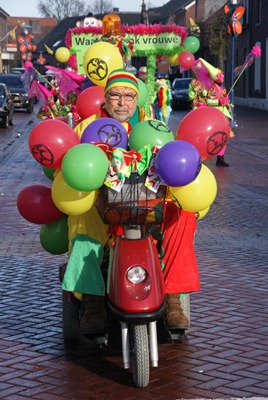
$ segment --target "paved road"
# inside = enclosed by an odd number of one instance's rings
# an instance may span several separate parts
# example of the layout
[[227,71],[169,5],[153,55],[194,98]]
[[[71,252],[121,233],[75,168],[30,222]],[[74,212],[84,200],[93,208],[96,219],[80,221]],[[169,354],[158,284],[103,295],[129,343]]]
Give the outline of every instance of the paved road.
[[[228,168],[216,168],[214,159],[208,161],[207,165],[215,174],[218,184],[217,197],[206,217],[199,221],[195,242],[202,288],[200,293],[191,294],[191,329],[183,343],[160,344],[160,366],[152,371],[150,385],[145,389],[134,389],[130,373],[122,369],[120,352],[116,349],[93,349],[83,342],[70,346],[64,344],[61,331],[61,295],[58,277],[58,266],[66,256],[53,256],[43,251],[39,243],[39,227],[23,220],[16,210],[16,197],[23,187],[38,183],[50,184],[40,167],[29,153],[27,142],[29,132],[37,121],[34,116],[21,116],[11,131],[0,130],[0,368],[0,398],[6,400],[38,399],[43,400],[73,399],[78,400],[162,399],[253,398],[268,398],[268,245],[268,172],[268,112],[236,108],[238,125],[236,137],[229,143],[225,158],[232,165]],[[169,125],[175,127],[179,116],[173,113]]]

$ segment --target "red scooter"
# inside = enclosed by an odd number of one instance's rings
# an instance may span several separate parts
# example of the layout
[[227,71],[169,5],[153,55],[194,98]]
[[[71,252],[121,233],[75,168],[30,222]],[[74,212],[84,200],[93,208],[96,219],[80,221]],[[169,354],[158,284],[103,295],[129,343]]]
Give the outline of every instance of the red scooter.
[[[107,187],[101,189],[99,209],[105,224],[120,226],[122,233],[115,237],[114,246],[110,248],[110,257],[106,272],[104,267],[107,291],[107,307],[110,316],[108,329],[103,336],[97,338],[98,343],[105,343],[109,345],[116,320],[120,322],[122,355],[124,369],[132,368],[134,384],[138,387],[145,387],[149,384],[150,368],[150,360],[152,367],[158,367],[158,338],[165,337],[165,341],[180,340],[184,332],[168,332],[161,318],[164,310],[165,302],[165,295],[163,277],[157,245],[152,233],[158,230],[163,220],[166,194],[166,187],[161,185],[155,194],[145,186],[146,173],[140,176],[134,172],[125,181],[121,191],[117,193]],[[65,340],[76,340],[79,336],[79,302],[68,292],[63,292],[63,334]],[[61,269],[61,279],[65,270]]]

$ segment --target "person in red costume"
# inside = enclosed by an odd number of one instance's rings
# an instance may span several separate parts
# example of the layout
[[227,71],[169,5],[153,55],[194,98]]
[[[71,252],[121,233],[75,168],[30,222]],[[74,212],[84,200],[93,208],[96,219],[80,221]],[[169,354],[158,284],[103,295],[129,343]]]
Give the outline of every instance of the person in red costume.
[[[192,108],[204,107],[206,106],[215,107],[222,111],[228,119],[232,120],[232,116],[230,100],[225,88],[222,85],[224,81],[224,74],[220,69],[215,67],[202,58],[198,58],[195,62],[194,66],[191,68],[196,78],[197,79],[193,79],[189,87],[188,95],[192,102]],[[216,166],[225,167],[229,167],[229,164],[225,161],[224,157],[226,149],[226,145],[217,155]],[[234,136],[234,132],[231,132],[230,137]]]
[[[81,330],[85,332],[94,332],[104,330],[106,314],[104,298],[105,288],[100,268],[103,255],[103,249],[109,239],[109,227],[103,223],[97,208],[93,206],[86,214],[75,216],[69,216],[69,235],[70,245],[69,258],[62,285],[63,290],[72,291],[82,302],[83,314],[80,323]],[[194,248],[194,236],[196,228],[196,220],[195,213],[187,212],[178,208],[169,198],[166,203],[164,221],[161,233],[161,256],[166,296],[166,308],[164,314],[164,319],[169,329],[187,329],[189,322],[187,318],[183,313],[180,301],[180,294],[200,291],[200,286],[197,263]],[[137,101],[139,96],[138,81],[134,75],[122,69],[114,71],[108,77],[104,92],[106,101],[101,107],[100,112],[82,121],[75,129],[80,138],[89,123],[99,118],[106,117],[111,117],[122,123],[126,127],[128,134],[138,122],[148,119],[144,111],[137,106]]]

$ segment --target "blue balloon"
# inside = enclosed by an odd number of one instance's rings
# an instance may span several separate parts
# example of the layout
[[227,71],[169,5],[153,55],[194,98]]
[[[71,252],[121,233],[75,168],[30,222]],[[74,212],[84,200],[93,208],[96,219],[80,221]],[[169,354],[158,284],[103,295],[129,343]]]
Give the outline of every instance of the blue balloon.
[[163,182],[169,186],[175,187],[184,186],[195,180],[200,171],[202,164],[201,156],[195,146],[188,142],[181,140],[176,140],[167,143],[158,151],[155,164],[156,170]]
[[128,143],[128,134],[126,130],[122,124],[116,120],[112,118],[100,118],[90,123],[84,131],[81,137],[81,143],[85,143],[102,142],[110,145],[113,147],[127,149]]

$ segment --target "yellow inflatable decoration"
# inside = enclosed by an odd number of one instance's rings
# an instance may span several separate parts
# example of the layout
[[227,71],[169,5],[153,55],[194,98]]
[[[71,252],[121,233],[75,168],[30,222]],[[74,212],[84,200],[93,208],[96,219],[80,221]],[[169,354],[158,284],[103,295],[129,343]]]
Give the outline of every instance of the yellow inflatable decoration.
[[210,169],[203,164],[201,168],[200,172],[195,180],[189,184],[184,186],[178,187],[169,187],[169,191],[171,199],[175,202],[178,207],[184,210],[192,212],[199,212],[204,210],[212,204],[215,199],[217,192],[217,183],[214,174],[210,170]]
[[52,199],[57,208],[65,214],[73,216],[83,214],[90,210],[94,204],[97,198],[97,191],[86,192],[78,191],[72,188],[66,183],[64,179],[61,171],[59,171],[55,178],[53,182],[51,191]]
[[199,220],[205,217],[209,211],[210,207],[205,208],[207,209],[194,213],[196,214],[196,219]]
[[69,49],[65,47],[61,47],[57,49],[55,53],[55,57],[59,63],[60,62],[63,63],[68,62],[69,58],[70,58],[71,54]]
[[84,56],[83,63],[85,73],[90,80],[94,83],[99,86],[105,86],[106,84],[107,78],[112,71],[114,70],[123,68],[123,59],[117,47],[116,47],[110,43],[100,41],[95,43],[89,47]]

